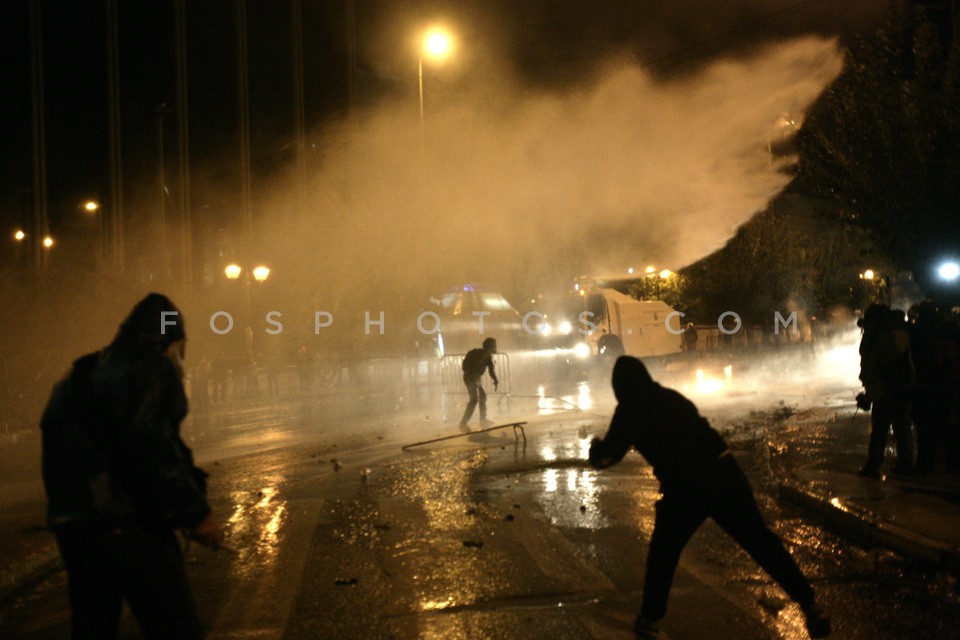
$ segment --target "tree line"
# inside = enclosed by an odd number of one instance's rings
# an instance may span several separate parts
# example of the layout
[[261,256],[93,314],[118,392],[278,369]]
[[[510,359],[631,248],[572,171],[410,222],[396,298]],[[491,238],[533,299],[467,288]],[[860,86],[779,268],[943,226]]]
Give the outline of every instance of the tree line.
[[723,248],[682,270],[673,302],[694,317],[713,317],[721,309],[736,308],[747,319],[767,317],[771,308],[795,310],[811,315],[823,314],[832,307],[860,309],[878,294],[878,287],[866,286],[859,275],[868,267],[889,278],[912,278],[927,297],[956,296],[956,290],[944,287],[932,274],[937,260],[960,251],[960,22],[953,15],[932,18],[920,8],[892,9],[882,29],[845,50],[845,68],[813,104],[790,146],[796,157],[789,186],[743,226]]

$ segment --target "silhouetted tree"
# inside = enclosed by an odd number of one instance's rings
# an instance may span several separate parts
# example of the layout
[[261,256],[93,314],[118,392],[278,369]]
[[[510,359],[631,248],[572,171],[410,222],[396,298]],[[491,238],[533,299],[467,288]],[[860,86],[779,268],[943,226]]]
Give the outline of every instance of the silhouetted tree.
[[700,321],[710,322],[724,311],[736,311],[747,323],[771,326],[774,312],[802,311],[808,315],[819,315],[823,309],[840,304],[857,308],[862,306],[862,293],[858,274],[868,265],[879,270],[883,265],[873,254],[873,245],[863,232],[849,223],[836,218],[833,207],[827,202],[788,192],[776,197],[767,208],[742,225],[722,249],[680,271],[685,283],[681,298],[675,306]]
[[797,188],[835,203],[838,217],[868,232],[880,248],[903,267],[923,273],[937,251],[956,241],[960,188],[960,40],[960,28],[954,28],[951,50],[945,57],[938,28],[920,13],[904,17],[892,14],[886,27],[854,50],[847,51],[845,69],[819,99],[797,137],[799,156]]

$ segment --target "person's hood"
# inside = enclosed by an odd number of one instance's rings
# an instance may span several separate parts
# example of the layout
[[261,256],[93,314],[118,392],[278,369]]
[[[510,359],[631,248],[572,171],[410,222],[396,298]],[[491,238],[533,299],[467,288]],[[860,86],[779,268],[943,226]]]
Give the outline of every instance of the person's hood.
[[162,294],[150,293],[137,304],[120,326],[118,332],[111,345],[112,349],[132,354],[156,350],[161,353],[171,344],[186,338],[183,315],[171,300]]
[[614,366],[612,376],[612,385],[615,396],[618,402],[623,402],[635,394],[643,392],[652,386],[654,382],[644,364],[637,358],[630,356],[620,356]]

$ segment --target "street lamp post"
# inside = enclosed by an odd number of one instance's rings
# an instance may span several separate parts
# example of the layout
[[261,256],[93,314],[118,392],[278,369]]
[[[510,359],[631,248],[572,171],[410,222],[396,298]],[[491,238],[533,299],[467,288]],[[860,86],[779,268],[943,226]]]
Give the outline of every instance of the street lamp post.
[[649,299],[649,282],[653,281],[654,287],[654,297],[655,299],[659,298],[659,280],[657,277],[656,266],[650,265],[645,268],[645,275],[646,281],[643,288],[644,290],[644,299]]
[[659,272],[657,280],[657,291],[656,295],[658,300],[661,299],[661,284],[667,281],[674,273],[668,269],[664,269]]
[[98,243],[98,261],[101,269],[103,265],[104,251],[103,223],[102,212],[99,202],[91,199],[83,202],[80,206],[83,211],[89,215],[96,216]]
[[50,235],[46,235],[42,240],[41,244],[43,249],[43,263],[45,266],[50,264],[50,251],[55,243],[54,239]]
[[426,31],[422,39],[418,61],[419,108],[421,143],[421,152],[423,152],[425,132],[423,73],[423,65],[424,57],[435,63],[444,62],[450,55],[453,48],[453,39],[451,34],[442,27],[432,27]]
[[157,116],[157,177],[159,194],[158,206],[161,255],[161,272],[165,278],[169,274],[169,251],[167,243],[166,199],[165,164],[164,116],[169,110],[166,103],[161,103],[154,109]]
[[22,229],[18,229],[14,232],[13,236],[15,243],[15,267],[19,268],[20,267],[23,242],[26,237],[25,233]]
[[243,284],[245,311],[248,328],[252,326],[251,276],[258,283],[262,284],[267,280],[270,274],[270,269],[263,265],[259,265],[251,269],[246,269],[235,263],[231,263],[225,267],[224,272],[229,281],[238,280],[243,276]]
[[868,284],[868,288],[871,296],[871,302],[877,302],[889,304],[890,300],[889,281],[887,276],[876,272],[871,269],[867,269],[859,274],[859,278]]

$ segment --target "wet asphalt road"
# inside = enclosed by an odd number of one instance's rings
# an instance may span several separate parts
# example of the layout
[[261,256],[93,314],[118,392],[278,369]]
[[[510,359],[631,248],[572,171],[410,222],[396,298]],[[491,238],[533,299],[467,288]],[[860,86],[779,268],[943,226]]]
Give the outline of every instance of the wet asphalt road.
[[[201,611],[213,638],[628,638],[637,611],[657,485],[642,459],[634,453],[615,468],[597,473],[584,465],[589,438],[605,430],[610,398],[599,392],[586,412],[552,411],[550,402],[517,400],[495,418],[527,419],[525,448],[508,430],[483,441],[456,440],[401,452],[400,445],[456,431],[454,426],[438,424],[434,400],[426,397],[397,413],[364,415],[363,420],[331,420],[316,404],[248,410],[244,417],[202,419],[188,427],[188,435],[212,474],[211,500],[225,524],[228,551],[188,550],[189,569]],[[960,638],[960,601],[953,579],[905,562],[892,554],[865,551],[848,544],[795,513],[782,510],[768,492],[770,478],[754,434],[786,415],[775,407],[765,411],[739,403],[713,406],[701,403],[715,425],[729,433],[739,460],[752,479],[764,514],[812,580],[835,623],[835,638]],[[806,638],[798,608],[714,525],[708,522],[694,537],[681,560],[661,638]],[[49,639],[67,637],[68,610],[63,573],[58,571],[0,606],[0,638]],[[123,638],[139,638],[134,622],[126,618]]]

